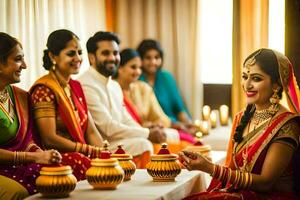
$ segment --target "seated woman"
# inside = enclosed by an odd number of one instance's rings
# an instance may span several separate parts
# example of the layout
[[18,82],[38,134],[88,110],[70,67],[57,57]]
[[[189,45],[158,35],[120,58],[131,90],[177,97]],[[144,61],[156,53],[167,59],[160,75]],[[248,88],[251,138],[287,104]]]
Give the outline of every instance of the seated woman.
[[[295,187],[299,186],[299,175],[300,167],[295,165],[295,162],[299,164],[299,135],[300,131],[299,118],[300,104],[296,90],[298,87],[295,80],[292,66],[288,59],[282,54],[273,50],[267,49],[259,49],[253,53],[245,60],[243,68],[242,81],[243,88],[246,94],[247,106],[245,110],[237,114],[233,122],[232,135],[228,148],[226,166],[220,166],[212,163],[199,154],[185,151],[180,153],[180,157],[188,170],[200,170],[210,174],[213,178],[207,192],[193,195],[185,199],[252,199],[298,199]],[[287,98],[289,109],[282,106],[279,102],[282,95],[283,91]]]
[[0,199],[22,199],[31,194],[36,193],[35,181],[43,164],[56,164],[61,162],[61,155],[55,150],[42,151],[34,142],[32,137],[33,131],[33,124],[28,93],[18,87],[10,85],[11,84],[20,82],[20,77],[22,70],[27,68],[24,57],[22,46],[16,39],[5,33],[0,32],[0,134]]
[[193,143],[195,138],[192,136],[195,132],[195,129],[191,122],[190,116],[188,111],[185,106],[174,78],[170,73],[162,69],[163,55],[163,51],[159,43],[154,40],[148,39],[142,41],[138,46],[137,50],[142,59],[142,70],[143,72],[139,79],[146,82],[152,86],[157,99],[160,105],[164,112],[171,120],[172,124],[172,128],[180,129],[180,139]]
[[69,165],[73,168],[74,174],[79,181],[85,178],[85,172],[90,165],[90,159],[87,157],[97,157],[99,153],[99,148],[102,144],[102,138],[96,128],[89,112],[88,113],[85,97],[79,82],[71,79],[71,75],[79,72],[82,60],[81,55],[82,51],[80,46],[78,37],[69,30],[60,29],[53,32],[49,35],[47,43],[47,48],[44,52],[43,63],[44,68],[50,72],[36,81],[30,91],[33,104],[35,122],[40,134],[39,137],[44,148],[55,148],[62,152],[67,153],[62,155],[62,163]]
[[177,152],[188,144],[184,142],[180,142],[178,131],[175,129],[170,128],[171,124],[171,120],[165,114],[161,108],[156,98],[152,88],[146,83],[138,80],[138,79],[141,74],[141,60],[136,50],[130,49],[124,49],[120,54],[121,60],[118,72],[115,76],[116,79],[119,83],[123,91],[124,97],[124,103],[128,111],[135,120],[140,124],[145,127],[151,127],[156,126],[162,128],[166,134],[167,138],[167,143],[172,144],[171,149],[172,152]]

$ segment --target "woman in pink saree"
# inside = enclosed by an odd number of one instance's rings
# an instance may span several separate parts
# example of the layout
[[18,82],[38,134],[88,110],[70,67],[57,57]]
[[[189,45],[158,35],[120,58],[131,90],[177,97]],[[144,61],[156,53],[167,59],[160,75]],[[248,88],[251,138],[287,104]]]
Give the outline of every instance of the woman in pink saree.
[[[210,174],[213,178],[207,192],[194,194],[186,198],[191,200],[200,199],[298,199],[296,186],[299,179],[299,172],[300,168],[295,165],[298,163],[299,152],[298,152],[300,128],[299,121],[299,97],[297,94],[297,86],[293,71],[293,68],[287,57],[280,53],[269,49],[259,49],[253,53],[245,60],[243,68],[242,83],[244,91],[246,95],[247,103],[246,109],[235,116],[232,129],[231,139],[229,143],[225,166],[215,165],[199,154],[185,151],[180,153],[183,164],[190,170],[200,170]],[[279,103],[279,102],[283,92],[288,103],[288,109]]]
[[29,94],[20,88],[10,85],[21,81],[20,77],[22,70],[27,68],[24,57],[22,46],[16,39],[5,33],[0,32],[0,156],[0,199],[22,199],[31,194],[36,193],[35,181],[43,164],[58,164],[61,160],[61,155],[55,150],[42,151],[33,141],[32,134],[34,133],[33,124],[29,100]]

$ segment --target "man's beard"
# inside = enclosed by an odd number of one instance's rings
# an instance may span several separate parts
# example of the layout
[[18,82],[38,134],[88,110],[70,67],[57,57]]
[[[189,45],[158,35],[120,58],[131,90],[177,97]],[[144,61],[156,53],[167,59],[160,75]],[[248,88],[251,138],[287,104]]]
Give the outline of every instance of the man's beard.
[[[118,66],[117,64],[113,62],[109,62],[105,61],[106,62],[99,62],[99,60],[96,64],[97,71],[101,74],[106,77],[113,76],[117,71]],[[111,64],[112,63],[116,66],[112,69],[109,68],[105,66],[108,64]]]

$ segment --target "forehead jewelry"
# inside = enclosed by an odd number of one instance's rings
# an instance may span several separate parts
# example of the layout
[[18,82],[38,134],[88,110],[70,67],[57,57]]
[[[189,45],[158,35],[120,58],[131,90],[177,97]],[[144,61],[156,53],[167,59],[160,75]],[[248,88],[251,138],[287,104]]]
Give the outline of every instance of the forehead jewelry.
[[255,59],[257,55],[259,55],[261,53],[262,49],[261,49],[251,57],[245,62],[244,67],[246,67],[248,75],[250,72],[250,67],[254,65],[256,63],[256,59]]

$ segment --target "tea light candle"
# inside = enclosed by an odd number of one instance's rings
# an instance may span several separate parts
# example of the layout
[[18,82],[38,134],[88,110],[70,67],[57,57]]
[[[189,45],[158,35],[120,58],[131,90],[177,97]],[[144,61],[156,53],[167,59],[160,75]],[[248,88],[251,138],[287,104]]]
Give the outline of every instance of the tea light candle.
[[213,128],[215,128],[217,124],[217,115],[216,111],[213,110],[210,115],[210,120],[212,129]]
[[202,121],[201,128],[202,132],[204,135],[208,135],[209,134],[209,130],[210,126],[209,121]]
[[206,120],[204,121],[209,120],[211,110],[209,106],[208,105],[204,105],[206,106],[203,106],[202,113],[203,120]]
[[220,121],[221,125],[228,125],[229,111],[229,109],[227,105],[221,105],[220,108]]

